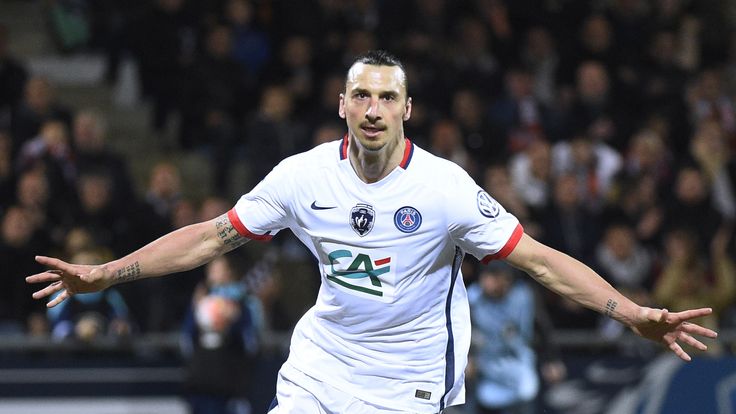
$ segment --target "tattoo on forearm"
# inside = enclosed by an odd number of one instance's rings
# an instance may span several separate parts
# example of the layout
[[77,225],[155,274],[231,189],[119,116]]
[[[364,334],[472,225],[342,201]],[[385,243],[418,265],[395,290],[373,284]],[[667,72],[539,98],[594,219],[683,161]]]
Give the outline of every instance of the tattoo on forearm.
[[139,278],[141,274],[141,269],[140,265],[138,261],[134,262],[134,263],[117,270],[115,277],[115,282],[120,283],[127,282],[135,280]]
[[605,306],[605,310],[604,311],[605,315],[610,317],[612,315],[618,304],[615,300],[611,299],[609,299],[606,304]]
[[216,223],[217,236],[223,241],[224,245],[232,249],[236,248],[247,242],[247,239],[241,236],[234,227],[228,217],[226,213],[217,218]]

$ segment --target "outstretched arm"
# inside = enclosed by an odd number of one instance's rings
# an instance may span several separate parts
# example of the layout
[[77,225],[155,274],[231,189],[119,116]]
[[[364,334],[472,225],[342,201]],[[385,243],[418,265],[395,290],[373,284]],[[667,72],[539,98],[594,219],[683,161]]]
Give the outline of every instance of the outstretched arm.
[[67,263],[57,258],[37,256],[36,260],[42,264],[48,266],[50,270],[27,277],[27,283],[51,283],[32,295],[36,300],[62,292],[46,305],[51,308],[74,294],[98,291],[119,283],[184,271],[203,265],[218,256],[235,249],[249,240],[241,236],[234,228],[226,213],[214,219],[187,226],[167,234],[125,257],[100,265],[80,265]]
[[524,234],[518,244],[506,259],[512,265],[526,272],[543,285],[559,294],[567,297],[586,307],[611,317],[628,326],[638,335],[665,345],[683,360],[689,361],[690,357],[677,342],[681,341],[701,350],[707,349],[706,345],[691,335],[699,335],[710,338],[716,338],[716,332],[688,321],[712,313],[710,307],[674,313],[670,313],[665,309],[657,309],[639,306],[616,290],[607,282],[591,269],[579,261],[563,253],[542,244]]

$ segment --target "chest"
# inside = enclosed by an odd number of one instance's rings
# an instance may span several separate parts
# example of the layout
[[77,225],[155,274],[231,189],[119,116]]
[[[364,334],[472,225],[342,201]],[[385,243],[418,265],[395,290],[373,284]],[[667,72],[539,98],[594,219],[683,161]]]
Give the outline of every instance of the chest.
[[387,181],[372,185],[363,184],[343,171],[332,172],[326,171],[315,180],[311,180],[298,190],[298,205],[293,206],[296,225],[315,242],[328,241],[369,248],[410,248],[448,235],[440,197],[425,186],[400,175],[386,177]]

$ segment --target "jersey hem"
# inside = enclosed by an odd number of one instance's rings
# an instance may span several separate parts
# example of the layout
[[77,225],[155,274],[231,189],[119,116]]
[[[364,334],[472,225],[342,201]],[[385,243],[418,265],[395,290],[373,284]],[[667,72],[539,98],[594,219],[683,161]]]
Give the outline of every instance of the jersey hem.
[[486,264],[493,260],[497,260],[506,258],[514,249],[518,244],[523,234],[523,226],[518,223],[512,234],[504,246],[496,253],[485,256],[481,261],[481,263]]
[[234,208],[229,210],[227,214],[230,221],[233,226],[238,233],[242,236],[253,240],[264,241],[270,241],[273,236],[268,233],[262,235],[258,235],[249,231],[239,218]]

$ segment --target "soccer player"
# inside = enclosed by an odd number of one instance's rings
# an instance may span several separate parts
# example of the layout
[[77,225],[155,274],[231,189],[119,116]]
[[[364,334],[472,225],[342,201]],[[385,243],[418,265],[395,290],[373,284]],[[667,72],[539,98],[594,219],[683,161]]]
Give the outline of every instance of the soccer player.
[[436,413],[464,401],[464,371],[470,339],[469,305],[459,268],[466,252],[485,262],[502,259],[522,270],[548,288],[594,310],[616,319],[643,337],[660,342],[685,361],[690,359],[677,341],[705,350],[707,346],[692,335],[714,338],[717,333],[688,321],[712,312],[707,308],[671,313],[666,310],[641,307],[622,295],[584,264],[527,236],[515,216],[511,215],[455,164],[427,153],[404,136],[403,123],[411,117],[412,104],[404,68],[396,58],[383,51],[373,51],[357,59],[347,73],[344,92],[339,97],[338,114],[346,121],[348,133],[342,138],[285,159],[227,213],[215,219],[181,228],[122,258],[97,266],[75,265],[50,257],[36,257],[51,270],[26,278],[29,283],[51,283],[32,295],[38,299],[59,293],[46,306],[53,307],[76,293],[96,291],[120,283],[187,270],[202,265],[252,239],[268,240],[277,232],[288,227],[310,250],[318,261],[323,282],[315,304],[295,326],[289,356],[278,374],[277,393],[269,413]]

